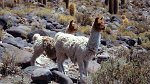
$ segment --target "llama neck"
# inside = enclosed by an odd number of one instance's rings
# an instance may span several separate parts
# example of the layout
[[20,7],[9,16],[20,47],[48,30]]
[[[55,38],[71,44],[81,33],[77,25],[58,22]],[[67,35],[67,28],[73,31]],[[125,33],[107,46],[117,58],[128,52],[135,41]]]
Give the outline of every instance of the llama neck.
[[91,51],[95,52],[95,54],[98,50],[98,48],[100,44],[101,36],[100,32],[97,31],[92,28],[91,33],[89,40],[87,44],[88,49]]

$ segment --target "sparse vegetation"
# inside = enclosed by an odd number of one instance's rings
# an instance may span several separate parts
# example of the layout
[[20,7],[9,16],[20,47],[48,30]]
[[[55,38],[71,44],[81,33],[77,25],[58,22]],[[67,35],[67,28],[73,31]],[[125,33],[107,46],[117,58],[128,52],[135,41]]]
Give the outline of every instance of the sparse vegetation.
[[7,52],[5,52],[5,54],[2,59],[2,66],[0,66],[0,75],[1,73],[3,77],[4,76],[16,74],[21,70],[20,67],[16,66],[15,57],[16,56],[9,56],[11,55]]
[[36,10],[38,11],[35,13],[35,14],[39,16],[46,16],[44,15],[50,16],[51,14],[51,9],[49,8],[40,8]]
[[[150,56],[150,19],[149,15],[150,11],[148,11],[149,7],[150,7],[149,0],[90,0],[0,0],[0,18],[2,18],[0,22],[0,41],[3,43],[4,38],[11,37],[15,36],[11,39],[13,45],[21,46],[23,45],[19,44],[14,44],[18,39],[24,42],[23,46],[28,46],[32,47],[32,42],[27,42],[25,38],[21,39],[22,37],[27,37],[26,32],[30,34],[38,29],[44,32],[39,32],[40,34],[49,35],[57,33],[59,31],[63,32],[64,30],[60,29],[67,26],[72,19],[77,23],[77,27],[79,26],[77,33],[77,35],[85,35],[87,38],[90,34],[91,27],[94,21],[94,18],[98,16],[104,16],[104,22],[107,27],[101,32],[104,45],[106,45],[105,47],[111,47],[113,46],[118,48],[119,44],[128,47],[130,55],[126,53],[127,52],[122,53],[123,50],[117,51],[113,51],[112,55],[119,54],[116,59],[110,59],[106,62],[102,62],[100,69],[92,75],[93,80],[93,84],[150,84]],[[2,61],[0,64],[0,79],[3,79],[4,77],[18,75],[23,78],[21,80],[12,82],[15,84],[30,84],[28,83],[24,83],[24,76],[22,74],[20,67],[16,65],[15,56],[14,56],[6,51],[4,51],[4,55],[0,59]],[[8,31],[13,31],[9,28],[18,28],[23,29],[23,35],[21,30],[14,31],[20,34],[12,33],[8,33]],[[141,47],[145,49],[146,52],[140,51]],[[3,30],[2,26],[6,23],[4,30]],[[20,1],[27,1],[24,3],[20,3]],[[109,49],[106,48],[107,52],[110,53]],[[130,45],[133,41],[134,46]],[[26,27],[31,29],[27,29],[28,31],[25,30]],[[140,37],[140,41],[136,40]],[[33,4],[32,1],[36,1]],[[136,44],[139,42],[137,46]],[[138,47],[138,49],[134,48]],[[27,50],[32,51],[33,50]],[[105,53],[105,48],[104,51]],[[43,65],[38,65],[41,66]]]
[[147,42],[143,42],[142,45],[145,49],[150,50],[150,41],[145,41]]
[[64,25],[69,24],[70,21],[73,20],[75,21],[76,20],[75,17],[68,15],[59,14],[58,17],[58,21],[59,23]]
[[124,58],[123,54],[121,57],[122,58],[112,59],[108,60],[107,62],[103,62],[101,66],[101,70],[100,68],[93,76],[93,84],[116,84],[114,83],[123,84],[145,84],[149,83],[150,74],[149,72],[150,68],[149,63],[150,59],[149,55],[150,53],[143,52],[139,52],[139,51],[135,49],[133,54],[132,52],[132,54],[127,57],[129,58]]
[[77,20],[77,22],[81,24],[81,26],[85,26],[89,25],[92,26],[93,19],[90,15],[89,13],[84,13],[86,14],[80,13],[79,12],[76,16]]
[[90,34],[91,26],[81,26],[79,29],[79,31],[85,34],[91,35]]

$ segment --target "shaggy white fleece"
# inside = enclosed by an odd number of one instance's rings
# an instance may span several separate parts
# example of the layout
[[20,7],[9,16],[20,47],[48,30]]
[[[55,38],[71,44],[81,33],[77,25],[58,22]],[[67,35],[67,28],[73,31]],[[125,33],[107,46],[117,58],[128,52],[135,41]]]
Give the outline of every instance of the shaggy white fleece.
[[[53,53],[48,53],[47,50],[45,50],[43,41],[44,38],[48,39],[49,41],[53,41],[53,38],[46,36],[40,36],[40,34],[34,34],[33,39],[34,43],[33,47],[34,51],[33,55],[31,59],[31,65],[34,65],[36,58],[40,56],[44,51],[46,52],[47,56],[50,57],[54,55],[55,55],[51,49],[52,48],[48,49],[51,51],[48,51]],[[50,45],[51,45],[51,44],[50,43]],[[53,45],[52,46],[53,48]],[[48,47],[48,46],[47,45],[47,47]]]
[[34,46],[33,44],[34,48],[36,46],[38,46],[42,44],[42,38],[44,37],[39,35],[41,34],[34,34],[34,36],[32,38],[34,42]]

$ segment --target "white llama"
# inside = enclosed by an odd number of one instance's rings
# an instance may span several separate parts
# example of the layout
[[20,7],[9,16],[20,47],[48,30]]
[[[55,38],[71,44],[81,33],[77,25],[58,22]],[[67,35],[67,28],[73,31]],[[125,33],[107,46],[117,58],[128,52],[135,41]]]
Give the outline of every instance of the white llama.
[[95,55],[98,49],[98,47],[100,44],[101,36],[100,32],[105,29],[104,21],[103,18],[96,17],[95,21],[92,27],[91,32],[90,38],[87,38],[83,36],[75,36],[73,35],[60,32],[55,35],[55,39],[56,43],[55,44],[56,54],[58,66],[59,71],[64,72],[64,70],[63,63],[65,59],[70,58],[73,63],[76,63],[77,62],[79,66],[80,78],[84,77],[82,76],[87,76],[87,69],[89,60],[93,58]]
[[[34,42],[34,46],[33,47],[34,51],[33,55],[31,59],[31,65],[34,65],[36,58],[37,58],[45,51],[47,56],[51,59],[55,59],[56,58],[55,54],[56,54],[54,45],[55,43],[54,44],[54,39],[50,37],[46,36],[40,36],[40,34],[34,34],[34,36],[32,38]],[[69,25],[66,29],[66,33],[73,34],[78,30],[77,24],[72,20]]]

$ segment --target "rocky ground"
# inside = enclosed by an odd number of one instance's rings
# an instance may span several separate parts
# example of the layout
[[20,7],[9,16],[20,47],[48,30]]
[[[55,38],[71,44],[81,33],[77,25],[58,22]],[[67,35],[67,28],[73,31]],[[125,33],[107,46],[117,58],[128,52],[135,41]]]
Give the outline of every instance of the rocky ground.
[[[69,21],[73,19],[77,21],[80,28],[76,34],[77,35],[89,36],[90,28],[95,17],[99,15],[104,16],[106,24],[106,30],[102,33],[102,37],[101,44],[103,44],[99,46],[99,51],[94,59],[90,61],[88,69],[89,73],[95,73],[99,69],[102,62],[107,60],[111,58],[115,58],[121,56],[119,55],[125,56],[130,53],[131,49],[134,52],[138,51],[141,52],[141,51],[146,53],[150,51],[150,0],[128,0],[127,4],[123,6],[120,5],[118,14],[113,15],[108,12],[108,6],[105,5],[103,0],[82,0],[70,1],[76,5],[76,11],[74,16],[69,15],[69,10],[65,8],[64,2],[57,3],[57,0],[52,0],[54,1],[49,1],[48,7],[41,7],[35,3],[31,4],[19,4],[11,8],[7,7],[3,9],[0,7],[0,40],[1,38],[0,45],[0,84],[31,84],[29,83],[38,84],[68,84],[72,83],[77,84],[79,76],[78,70],[78,66],[72,63],[69,59],[65,61],[64,66],[66,75],[63,74],[57,71],[57,65],[53,61],[42,54],[36,61],[36,66],[30,66],[30,60],[32,56],[33,50],[33,44],[32,37],[36,32],[43,36],[47,36],[54,37],[57,32],[64,32],[64,29],[68,26]],[[129,21],[126,22],[120,17],[124,14]],[[88,81],[86,83],[91,84],[91,81],[89,77]]]

